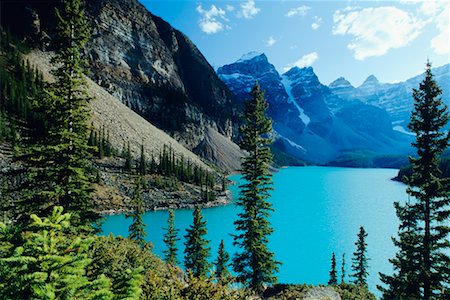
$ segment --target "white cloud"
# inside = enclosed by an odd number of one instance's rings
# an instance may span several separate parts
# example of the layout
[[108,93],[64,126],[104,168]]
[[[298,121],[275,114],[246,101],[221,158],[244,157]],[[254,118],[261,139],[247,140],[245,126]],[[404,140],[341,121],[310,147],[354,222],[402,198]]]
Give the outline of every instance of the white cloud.
[[306,16],[307,12],[311,9],[311,7],[304,5],[300,6],[299,7],[290,9],[286,14],[286,17],[293,17],[298,15],[303,17]]
[[449,28],[449,4],[441,13],[434,18],[436,25],[437,29],[439,30],[439,34],[431,40],[431,46],[436,54],[442,55],[450,53],[450,41],[449,37],[450,33]]
[[284,71],[286,72],[290,70],[293,67],[297,67],[302,68],[310,66],[316,61],[317,61],[319,57],[316,51],[311,53],[307,54],[295,62],[284,67]]
[[235,7],[231,5],[226,5],[226,10],[230,12],[231,12],[235,10]]
[[226,13],[223,9],[219,8],[212,4],[209,10],[205,9],[199,4],[196,9],[201,16],[199,22],[199,26],[202,31],[208,34],[213,34],[221,31],[229,27],[224,24],[224,22],[229,20],[225,17]]
[[277,44],[278,39],[277,41],[273,36],[270,36],[266,42],[266,46],[269,47],[273,46],[276,42]]
[[318,17],[319,16],[314,16],[313,19],[313,24],[312,22],[311,26],[313,30],[317,30],[320,26],[322,23],[322,18]]
[[255,1],[253,0],[247,0],[247,1],[243,3],[240,5],[241,9],[241,10],[238,15],[240,17],[242,17],[246,19],[251,19],[255,16],[260,12],[260,8],[256,7]]
[[412,41],[416,39],[425,24],[425,22],[412,16],[406,12],[396,7],[388,6],[387,7],[367,8],[360,10],[335,11],[333,18],[334,23],[333,34],[338,35],[349,35],[354,37],[352,41],[348,44],[348,48],[354,52],[354,57],[358,60],[363,60],[369,57],[385,55],[391,49],[399,48],[407,45]]

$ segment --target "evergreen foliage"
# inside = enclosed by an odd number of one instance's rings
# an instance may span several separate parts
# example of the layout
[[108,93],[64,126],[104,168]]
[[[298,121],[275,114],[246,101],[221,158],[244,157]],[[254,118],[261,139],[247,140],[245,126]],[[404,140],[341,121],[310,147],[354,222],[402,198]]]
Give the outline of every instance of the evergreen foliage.
[[173,266],[178,265],[177,253],[178,249],[176,244],[179,239],[178,234],[179,230],[175,228],[175,215],[173,210],[169,208],[168,227],[164,229],[166,231],[164,235],[163,241],[167,248],[163,251],[164,255],[165,261]]
[[329,285],[336,285],[337,283],[337,276],[336,263],[336,259],[334,251],[332,254],[331,263],[331,268],[329,273],[330,277],[329,281],[328,282]]
[[31,141],[31,145],[24,147],[21,159],[25,160],[28,167],[27,172],[29,188],[25,192],[23,204],[19,205],[22,209],[21,220],[23,223],[28,213],[38,213],[51,211],[53,206],[58,205],[63,207],[72,214],[72,223],[75,228],[83,228],[89,230],[99,219],[99,215],[94,212],[91,194],[91,181],[89,177],[91,149],[88,145],[89,128],[87,124],[91,116],[88,104],[91,100],[85,89],[86,85],[84,77],[86,62],[81,55],[85,44],[90,36],[89,29],[80,0],[63,0],[61,11],[56,8],[57,34],[55,41],[57,49],[51,61],[56,67],[52,72],[56,82],[45,84],[44,93],[33,100],[32,108],[38,111],[45,118],[46,122],[41,136]]
[[193,276],[198,277],[205,277],[210,267],[208,260],[210,253],[209,241],[205,237],[207,233],[206,221],[201,213],[201,209],[198,207],[194,210],[193,217],[193,224],[187,229],[187,233],[185,237],[184,265],[187,270],[192,273]]
[[142,181],[140,177],[136,181],[136,185],[133,198],[131,202],[132,210],[131,212],[126,214],[126,218],[132,218],[132,222],[129,228],[129,238],[134,241],[143,248],[145,248],[147,244],[145,240],[146,234],[145,229],[146,225],[143,220],[142,217],[145,212],[144,207],[144,202],[141,196],[142,188]]
[[238,218],[234,223],[237,233],[234,237],[234,244],[241,249],[233,258],[233,267],[238,281],[249,285],[252,289],[260,290],[265,283],[275,283],[277,279],[275,274],[278,270],[279,262],[275,261],[274,254],[268,249],[269,237],[273,230],[268,219],[273,206],[267,201],[269,197],[272,183],[269,167],[272,161],[272,157],[269,146],[272,141],[268,136],[272,130],[272,122],[266,113],[268,105],[258,84],[254,85],[250,94],[252,98],[245,102],[244,117],[244,124],[240,129],[242,134],[241,149],[247,151],[248,155],[242,159],[242,176],[245,182],[240,188],[241,193],[237,203],[243,210],[238,214]]
[[394,267],[394,274],[390,276],[381,273],[381,279],[388,287],[379,287],[383,292],[383,298],[388,299],[394,295],[400,299],[426,299],[449,298],[450,259],[448,252],[450,245],[448,235],[450,231],[449,222],[450,186],[449,179],[444,179],[440,167],[440,159],[442,155],[449,146],[450,134],[444,130],[449,121],[448,107],[444,104],[440,96],[442,91],[435,81],[431,72],[431,64],[427,61],[424,80],[419,84],[419,89],[413,89],[414,107],[408,127],[415,134],[416,138],[412,145],[417,149],[417,158],[410,157],[410,162],[412,166],[412,174],[405,180],[408,185],[407,192],[411,197],[410,201],[404,205],[395,202],[397,214],[400,222],[398,238],[393,239],[399,251],[394,258],[390,260]]
[[223,282],[227,282],[229,279],[231,275],[228,269],[228,268],[230,264],[230,256],[227,251],[226,253],[224,242],[222,239],[221,242],[219,246],[218,253],[217,257],[214,263],[216,271],[215,270],[215,275],[217,279]]
[[343,253],[342,257],[341,274],[341,283],[345,283],[346,271],[346,270],[345,253]]
[[132,157],[131,153],[130,142],[128,141],[124,156],[125,160],[125,168],[127,171],[131,171],[132,165]]
[[[68,237],[66,234],[71,226],[70,222],[71,214],[63,214],[63,208],[56,206],[48,217],[42,218],[31,214],[31,221],[27,229],[22,231],[20,241],[17,246],[10,247],[9,251],[0,251],[0,298],[5,299],[113,299],[113,295],[109,288],[110,282],[103,274],[95,278],[87,278],[86,269],[91,262],[88,256],[88,249],[94,237]],[[0,241],[4,246],[6,228],[3,223],[0,227]]]
[[359,232],[357,236],[358,238],[355,244],[356,248],[356,252],[353,253],[352,264],[352,270],[354,273],[350,275],[353,279],[353,283],[356,284],[367,286],[368,269],[367,246],[366,240],[367,236],[365,229],[361,225]]
[[141,145],[140,161],[139,159],[138,171],[141,176],[145,176],[147,173],[147,161],[145,155],[143,142]]

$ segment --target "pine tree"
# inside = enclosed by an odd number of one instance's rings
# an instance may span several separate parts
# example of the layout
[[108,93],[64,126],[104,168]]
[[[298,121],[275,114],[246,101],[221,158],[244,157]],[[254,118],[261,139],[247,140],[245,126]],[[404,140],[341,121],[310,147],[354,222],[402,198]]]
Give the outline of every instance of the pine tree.
[[[86,267],[92,262],[88,257],[89,247],[93,241],[93,237],[75,237],[66,235],[71,226],[70,222],[71,214],[63,214],[63,207],[54,206],[52,213],[47,217],[43,218],[31,214],[31,221],[28,227],[22,231],[20,243],[6,254],[2,252],[0,256],[0,299],[113,299],[112,294],[109,289],[110,282],[106,277],[90,278],[86,275]],[[6,227],[0,223],[0,240],[5,240]]]
[[346,271],[345,252],[342,256],[342,260],[341,273],[341,283],[345,283]]
[[141,176],[145,176],[147,173],[147,163],[144,148],[143,141],[141,144],[141,149],[139,165],[139,170],[138,168],[139,173]]
[[164,229],[166,232],[163,240],[166,246],[166,250],[163,251],[164,255],[165,261],[173,266],[178,265],[177,253],[178,249],[176,244],[179,240],[178,235],[179,230],[175,228],[175,215],[173,210],[169,209],[168,227]]
[[145,229],[146,225],[144,222],[142,217],[145,212],[144,206],[144,202],[141,196],[142,182],[141,178],[136,179],[136,185],[133,198],[131,202],[132,210],[131,212],[126,214],[126,218],[132,218],[132,222],[129,228],[129,239],[133,240],[143,248],[145,248],[147,244],[145,240],[146,234]]
[[127,147],[125,153],[125,169],[129,171],[131,171],[132,165],[132,159],[131,152],[130,143],[128,140]]
[[368,266],[367,249],[367,245],[366,240],[367,234],[364,228],[361,225],[358,235],[358,239],[355,243],[356,248],[356,252],[353,253],[352,264],[352,271],[355,272],[349,276],[354,277],[353,283],[362,285],[367,286]]
[[400,223],[398,238],[394,239],[394,244],[400,249],[395,258],[390,260],[394,267],[394,274],[390,276],[381,274],[382,281],[387,284],[387,288],[381,288],[386,299],[395,293],[401,295],[402,299],[426,299],[445,298],[449,297],[450,259],[448,252],[450,245],[448,237],[450,230],[449,224],[450,214],[449,206],[450,202],[450,180],[441,178],[442,171],[439,166],[441,156],[449,145],[450,133],[446,132],[445,128],[449,121],[448,107],[444,104],[440,96],[443,92],[434,79],[431,70],[431,64],[427,61],[424,80],[419,84],[419,89],[413,89],[414,107],[408,127],[415,134],[416,140],[412,144],[417,150],[417,158],[409,157],[412,165],[412,175],[406,179],[408,185],[407,192],[412,198],[406,205],[395,204]]
[[193,224],[187,229],[187,233],[185,236],[185,248],[184,255],[185,253],[184,262],[185,268],[191,272],[195,277],[205,277],[210,267],[210,263],[207,260],[210,254],[209,241],[205,237],[207,233],[206,221],[201,213],[201,209],[197,207],[194,211],[193,216]]
[[44,136],[34,140],[34,144],[24,148],[24,158],[29,167],[27,171],[28,183],[33,187],[27,190],[25,197],[25,203],[21,204],[22,212],[21,220],[24,224],[29,213],[50,212],[54,205],[61,205],[66,210],[72,213],[72,223],[75,228],[82,226],[86,229],[92,228],[93,224],[99,219],[99,215],[94,212],[91,194],[91,183],[88,175],[90,168],[90,148],[87,144],[89,132],[88,122],[91,116],[89,106],[90,98],[85,90],[86,84],[84,77],[86,63],[81,54],[85,44],[90,36],[89,29],[80,0],[63,0],[62,9],[56,9],[57,29],[57,35],[55,41],[57,48],[55,55],[51,61],[57,68],[51,71],[56,81],[45,85],[45,93],[34,100],[33,104],[35,109],[43,113],[47,124]]
[[330,277],[330,278],[328,282],[329,285],[336,285],[337,283],[337,278],[336,263],[336,259],[334,251],[332,254],[331,263],[331,268],[329,273]]
[[229,279],[231,274],[230,273],[228,269],[230,262],[229,263],[230,258],[229,254],[226,252],[224,242],[222,239],[221,242],[219,246],[217,258],[215,262],[214,263],[216,270],[215,275],[218,280],[225,282]]
[[245,102],[244,119],[245,125],[241,126],[242,140],[240,144],[241,149],[247,151],[248,155],[242,159],[242,176],[245,182],[240,188],[241,194],[237,203],[242,210],[234,224],[238,233],[234,237],[234,244],[241,249],[233,258],[233,267],[237,275],[237,280],[248,285],[255,290],[260,290],[265,283],[275,283],[277,279],[275,274],[278,270],[279,262],[275,261],[273,252],[268,249],[269,237],[273,230],[268,219],[271,211],[273,211],[272,206],[267,200],[269,198],[272,182],[269,167],[272,162],[272,156],[269,146],[272,141],[268,136],[272,130],[272,122],[266,114],[268,105],[258,84],[254,85],[251,92],[251,99]]

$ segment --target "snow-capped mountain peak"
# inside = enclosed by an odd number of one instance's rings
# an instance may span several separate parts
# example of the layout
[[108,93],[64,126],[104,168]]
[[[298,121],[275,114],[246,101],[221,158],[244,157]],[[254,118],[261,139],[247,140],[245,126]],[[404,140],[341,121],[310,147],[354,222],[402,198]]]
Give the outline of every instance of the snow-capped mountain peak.
[[350,82],[343,77],[340,77],[331,83],[329,85],[330,88],[353,88],[353,87]]
[[373,75],[368,76],[367,78],[360,87],[369,86],[377,85],[380,84],[379,80]]
[[235,62],[237,63],[244,62],[252,60],[256,58],[266,59],[267,61],[267,58],[264,53],[259,52],[255,51],[251,51],[251,52],[244,54],[240,59]]

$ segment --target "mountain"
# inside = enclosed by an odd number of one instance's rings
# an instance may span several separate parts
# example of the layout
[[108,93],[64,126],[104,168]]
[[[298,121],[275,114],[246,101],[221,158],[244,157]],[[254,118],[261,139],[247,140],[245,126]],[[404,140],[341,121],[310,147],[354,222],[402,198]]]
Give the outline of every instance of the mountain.
[[[290,154],[305,160],[323,164],[333,161],[343,154],[353,151],[368,150],[384,154],[404,153],[408,147],[408,137],[393,131],[390,118],[384,109],[363,102],[356,99],[341,98],[340,94],[346,95],[355,88],[343,78],[333,83],[333,89],[321,83],[311,67],[303,68],[294,67],[284,74],[280,75],[264,54],[251,53],[244,56],[236,62],[219,68],[217,72],[219,76],[240,101],[244,100],[256,80],[266,92],[266,98],[269,104],[269,114],[273,119],[278,145],[282,144],[281,148]],[[365,85],[367,89],[371,86],[377,84],[376,78],[371,78]]]
[[[417,88],[419,84],[423,79],[424,73],[402,82],[391,84],[379,82],[374,75],[370,75],[360,87],[353,88],[349,82],[342,78],[339,78],[330,84],[329,86],[333,93],[345,100],[353,100],[358,99],[363,102],[385,109],[391,118],[394,129],[401,132],[407,132],[406,128],[409,121],[411,111],[413,107],[413,103],[412,92],[413,88]],[[435,79],[443,91],[442,98],[447,105],[450,105],[450,63],[442,66],[431,69]]]
[[[227,87],[218,77],[213,69],[189,38],[166,22],[148,11],[145,7],[136,0],[86,0],[86,15],[92,27],[92,36],[87,45],[86,52],[89,59],[91,79],[141,116],[169,134],[186,147],[198,153],[212,155],[217,152],[210,148],[227,140],[231,143],[231,139],[236,137],[239,122],[237,105],[232,94]],[[2,26],[10,29],[30,42],[44,50],[52,50],[55,27],[54,9],[60,1],[27,0],[18,2],[12,1],[2,2],[1,17]],[[216,131],[220,136],[221,141],[211,143],[212,137],[220,137],[216,134],[209,134],[211,130]],[[206,157],[212,162],[217,161],[217,157]]]

